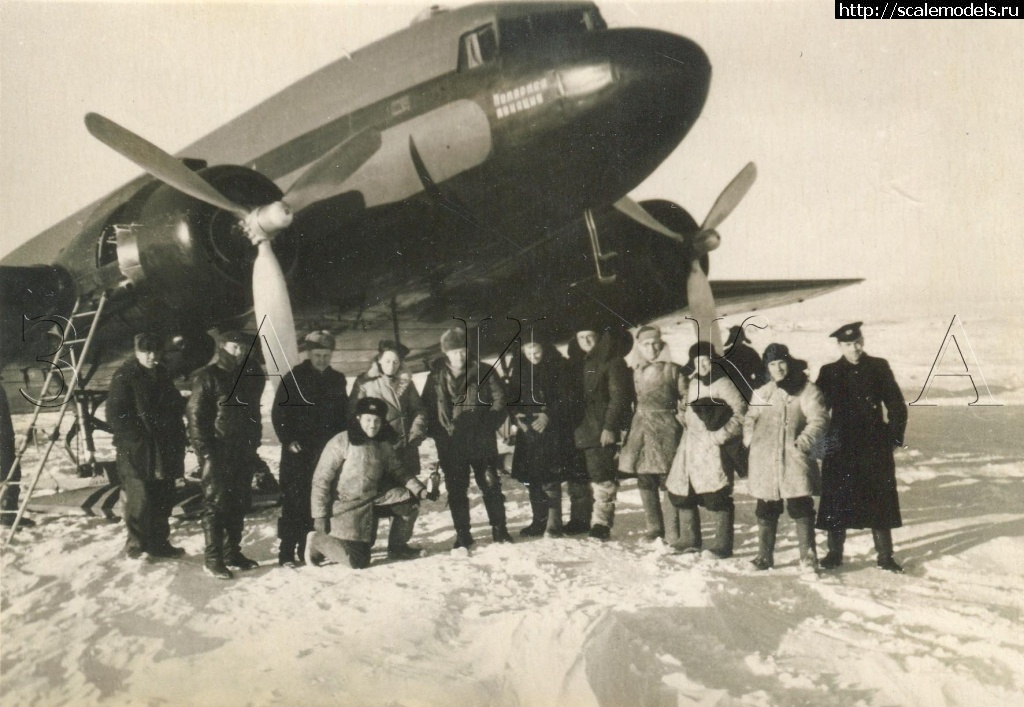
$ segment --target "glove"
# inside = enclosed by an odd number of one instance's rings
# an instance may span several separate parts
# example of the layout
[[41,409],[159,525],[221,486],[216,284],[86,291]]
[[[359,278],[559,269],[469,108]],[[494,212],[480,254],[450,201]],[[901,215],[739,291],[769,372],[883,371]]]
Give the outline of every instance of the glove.
[[331,530],[331,523],[330,518],[318,518],[314,519],[314,530],[319,533],[329,534]]
[[610,430],[602,430],[600,437],[600,446],[604,447],[613,445],[616,443],[617,437],[615,432]]
[[435,470],[429,475],[425,496],[428,500],[435,501],[439,498],[440,473]]

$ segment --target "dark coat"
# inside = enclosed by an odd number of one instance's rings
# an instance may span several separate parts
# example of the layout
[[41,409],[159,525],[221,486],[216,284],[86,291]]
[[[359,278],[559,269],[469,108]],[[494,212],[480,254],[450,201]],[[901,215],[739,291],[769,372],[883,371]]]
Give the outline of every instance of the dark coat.
[[447,364],[447,358],[441,357],[433,363],[422,394],[428,433],[435,441],[441,466],[445,467],[459,460],[492,460],[497,454],[496,431],[507,418],[505,393],[496,373],[491,372],[481,386],[478,380],[487,372],[481,370],[475,361],[469,361],[462,377],[454,378]]
[[244,371],[224,350],[219,350],[215,361],[200,369],[193,378],[192,393],[186,408],[189,439],[201,463],[222,451],[229,453],[239,449],[253,451],[260,445],[262,430],[260,400],[265,383],[265,374],[254,364]]
[[613,336],[606,332],[601,335],[593,349],[585,354],[573,337],[569,344],[569,367],[564,395],[567,400],[574,401],[574,439],[577,449],[599,448],[602,431],[607,430],[620,435],[629,423],[634,397],[631,374],[623,358],[626,352],[621,350]]
[[[327,442],[346,427],[348,397],[345,374],[330,368],[320,372],[307,360],[294,367],[284,378],[276,393],[270,419],[281,444],[280,475],[283,489],[287,493],[288,480],[300,478],[306,481],[300,488],[307,488],[320,454]],[[301,452],[292,452],[287,447],[297,441],[301,447]]]
[[736,342],[725,354],[721,362],[729,377],[748,403],[751,399],[752,392],[769,381],[769,377],[761,356],[751,347],[741,342]]
[[[572,430],[565,401],[562,397],[563,387],[562,380],[569,364],[554,346],[545,346],[545,352],[540,364],[534,366],[525,359],[513,366],[509,378],[509,398],[518,398],[518,402],[509,404],[508,410],[514,419],[526,427],[517,430],[511,473],[519,482],[542,484],[562,481],[564,469],[574,451],[572,447]],[[548,416],[550,422],[541,434],[530,427],[541,412]]]
[[868,528],[894,528],[902,525],[896,486],[893,447],[902,445],[907,421],[907,406],[887,361],[864,354],[856,365],[840,359],[821,368],[817,383],[831,412],[831,428],[825,443],[825,455],[822,466],[822,496],[817,525],[823,529]]
[[148,370],[133,356],[119,367],[111,381],[106,407],[107,421],[113,433],[113,442],[117,450],[118,471],[122,476],[148,481],[182,478],[184,472],[184,459],[186,442],[185,427],[182,417],[185,401],[175,386],[169,373],[160,365]]

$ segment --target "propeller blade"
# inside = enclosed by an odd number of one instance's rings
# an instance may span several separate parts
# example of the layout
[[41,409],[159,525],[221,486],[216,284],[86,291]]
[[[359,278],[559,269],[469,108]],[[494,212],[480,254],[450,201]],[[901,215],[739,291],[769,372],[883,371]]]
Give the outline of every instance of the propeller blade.
[[309,167],[289,189],[284,199],[293,210],[297,212],[316,202],[335,196],[340,193],[342,184],[380,149],[382,142],[381,134],[378,130],[367,129],[349,138],[329,151]]
[[698,323],[698,338],[702,341],[710,341],[716,353],[722,355],[724,350],[715,302],[707,276],[702,267],[699,260],[695,259],[691,264],[691,269],[687,282],[687,290],[688,306],[691,314]]
[[187,167],[183,163],[160,148],[103,116],[95,113],[88,113],[85,118],[86,127],[95,138],[139,166],[154,177],[180,191],[216,207],[231,212],[243,220],[249,214],[248,210],[229,200],[201,177]]
[[757,173],[756,165],[750,161],[723,190],[713,205],[700,229],[702,231],[714,230],[731,213],[744,197],[756,179]]
[[[297,337],[288,290],[283,272],[269,240],[263,239],[257,246],[257,255],[254,263],[252,279],[254,306],[257,324],[265,334],[260,343],[263,347],[264,359],[268,368],[285,372],[298,363]],[[274,342],[275,336],[265,336],[273,331],[283,350],[275,352],[267,342]],[[283,361],[277,360],[277,354],[283,354],[287,360]]]
[[615,208],[628,217],[652,230],[681,243],[686,243],[685,238],[681,235],[669,229],[652,216],[638,203],[627,196],[622,198],[614,204]]

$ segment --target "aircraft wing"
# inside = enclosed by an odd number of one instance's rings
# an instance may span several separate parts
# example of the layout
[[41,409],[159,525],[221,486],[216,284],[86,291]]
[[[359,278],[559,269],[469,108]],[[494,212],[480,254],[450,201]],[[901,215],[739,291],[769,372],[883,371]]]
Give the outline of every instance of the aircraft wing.
[[862,282],[860,278],[847,279],[793,280],[728,280],[712,281],[711,285],[719,315],[727,315],[753,311],[795,303]]

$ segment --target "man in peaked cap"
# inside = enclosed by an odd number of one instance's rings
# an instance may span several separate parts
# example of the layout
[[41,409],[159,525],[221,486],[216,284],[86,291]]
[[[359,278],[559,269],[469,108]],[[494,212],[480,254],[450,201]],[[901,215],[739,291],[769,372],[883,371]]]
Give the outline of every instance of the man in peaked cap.
[[822,494],[817,523],[818,528],[828,531],[828,553],[819,565],[826,570],[842,565],[846,530],[850,528],[871,528],[877,553],[877,567],[899,574],[903,569],[894,561],[891,529],[902,525],[897,493],[893,449],[902,445],[907,421],[907,406],[887,361],[864,353],[864,339],[861,331],[862,321],[843,325],[831,333],[842,355],[840,359],[821,368],[817,383],[831,412],[831,425],[822,466]]
[[169,520],[174,504],[175,479],[183,477],[186,436],[182,416],[184,401],[161,362],[162,339],[154,334],[143,333],[134,336],[134,354],[117,371],[111,381],[106,407],[117,455],[117,466],[125,498],[124,520],[127,531],[125,554],[131,559],[139,559],[145,552],[151,557],[176,558],[185,552],[169,543]]

